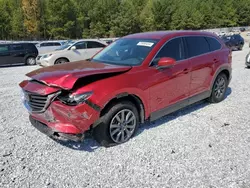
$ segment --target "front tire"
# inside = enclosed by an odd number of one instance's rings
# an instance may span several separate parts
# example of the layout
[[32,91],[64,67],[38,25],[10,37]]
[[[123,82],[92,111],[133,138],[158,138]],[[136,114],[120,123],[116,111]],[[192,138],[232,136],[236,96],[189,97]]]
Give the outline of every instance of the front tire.
[[209,98],[209,102],[214,103],[218,103],[222,101],[223,100],[224,100],[228,86],[228,81],[227,77],[224,73],[220,73],[217,77],[214,83],[212,90],[211,96]]
[[63,64],[68,62],[70,61],[64,58],[60,58],[56,60],[55,63],[56,64]]
[[128,141],[135,133],[138,127],[139,123],[139,116],[138,111],[134,104],[129,101],[121,101],[121,102],[114,104],[109,108],[108,108],[104,114],[100,119],[100,123],[95,127],[93,131],[93,135],[97,142],[98,142],[103,146],[108,147],[116,145],[121,144]]
[[26,65],[36,65],[36,61],[35,57],[28,57],[25,62]]

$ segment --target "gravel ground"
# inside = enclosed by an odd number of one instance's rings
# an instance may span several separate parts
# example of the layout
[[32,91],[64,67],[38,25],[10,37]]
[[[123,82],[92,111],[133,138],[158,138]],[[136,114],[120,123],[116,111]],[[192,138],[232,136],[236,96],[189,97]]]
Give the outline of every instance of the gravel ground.
[[53,187],[57,188],[66,187],[74,188],[81,187],[186,187],[205,188],[250,188],[250,118],[249,114],[250,108],[250,70],[245,69],[244,60],[248,50],[247,46],[243,51],[233,52],[233,78],[227,93],[227,99],[218,104],[209,104],[204,101],[152,123],[143,125],[136,136],[125,144],[107,149],[98,145],[92,138],[88,138],[84,143],[77,145],[70,144],[62,145],[50,139],[31,126],[28,120],[28,115],[21,103],[18,83],[25,78],[24,74],[38,67],[12,67],[0,69],[0,113],[0,187]]

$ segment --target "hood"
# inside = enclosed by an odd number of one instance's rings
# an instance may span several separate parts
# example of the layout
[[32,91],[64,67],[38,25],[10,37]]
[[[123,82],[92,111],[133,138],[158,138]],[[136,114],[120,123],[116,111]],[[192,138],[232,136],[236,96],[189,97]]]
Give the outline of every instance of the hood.
[[86,77],[88,76],[109,73],[118,73],[125,72],[131,69],[131,66],[123,66],[106,64],[102,63],[98,63],[87,61],[80,61],[76,62],[73,62],[57,65],[47,67],[38,69],[27,74],[25,75],[35,80],[42,82],[48,86],[52,86],[59,87],[66,90],[72,89],[76,81],[80,78]]

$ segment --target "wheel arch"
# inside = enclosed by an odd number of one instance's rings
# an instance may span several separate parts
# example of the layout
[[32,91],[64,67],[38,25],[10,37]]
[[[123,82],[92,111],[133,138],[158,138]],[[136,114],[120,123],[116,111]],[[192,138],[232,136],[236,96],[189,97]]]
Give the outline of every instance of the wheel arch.
[[55,64],[57,60],[62,59],[64,59],[68,61],[69,62],[71,61],[66,57],[58,57],[60,58],[56,58],[55,62],[54,60],[54,64]]
[[210,91],[212,91],[213,86],[216,79],[219,74],[224,73],[227,77],[229,83],[231,79],[231,68],[227,66],[223,66],[219,68],[214,75],[213,79],[210,85]]
[[111,106],[117,103],[119,103],[119,101],[129,101],[133,103],[136,107],[138,111],[139,115],[139,119],[140,123],[144,123],[145,119],[145,104],[144,106],[143,102],[140,97],[137,96],[137,95],[124,92],[117,95],[104,105],[104,106],[100,112],[100,117],[102,117]]
[[36,61],[36,56],[31,54],[27,54],[24,58],[24,62],[27,66],[27,59],[31,57],[33,57]]

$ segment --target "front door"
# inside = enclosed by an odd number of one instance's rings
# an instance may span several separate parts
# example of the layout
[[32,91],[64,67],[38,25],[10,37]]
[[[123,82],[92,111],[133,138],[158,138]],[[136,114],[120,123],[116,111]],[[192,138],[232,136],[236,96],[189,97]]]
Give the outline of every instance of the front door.
[[[150,100],[151,112],[164,111],[165,108],[175,104],[189,97],[190,77],[191,77],[190,70],[190,61],[185,60],[185,56],[184,45],[182,38],[175,38],[166,43],[163,47],[159,52],[153,61],[152,74],[147,78],[151,80],[152,85],[150,89]],[[157,70],[155,67],[161,57],[170,57],[176,59],[176,63],[173,68],[168,68],[161,70]]]

